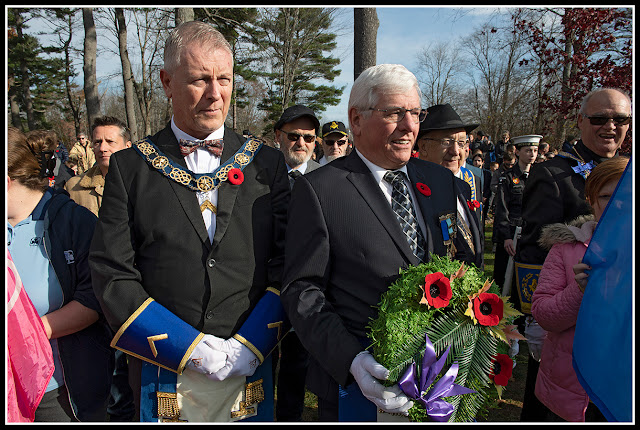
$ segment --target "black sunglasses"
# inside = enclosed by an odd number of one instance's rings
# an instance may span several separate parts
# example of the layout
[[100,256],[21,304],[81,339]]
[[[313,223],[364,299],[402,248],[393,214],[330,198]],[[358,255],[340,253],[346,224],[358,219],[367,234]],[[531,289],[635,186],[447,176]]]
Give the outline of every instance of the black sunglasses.
[[296,141],[301,137],[303,138],[306,143],[311,143],[315,141],[316,137],[315,135],[303,135],[296,133],[290,132],[286,132],[282,129],[281,131],[286,134],[287,138],[291,141]]
[[584,117],[589,119],[590,123],[593,125],[598,125],[600,126],[606,124],[609,120],[613,120],[616,125],[625,125],[631,123],[631,116],[618,116],[614,117],[596,116],[589,116],[583,114]]
[[324,143],[328,146],[332,146],[335,142],[336,143],[340,146],[341,146],[347,143],[347,141],[346,139],[342,140],[343,139],[338,140],[330,139],[324,139]]

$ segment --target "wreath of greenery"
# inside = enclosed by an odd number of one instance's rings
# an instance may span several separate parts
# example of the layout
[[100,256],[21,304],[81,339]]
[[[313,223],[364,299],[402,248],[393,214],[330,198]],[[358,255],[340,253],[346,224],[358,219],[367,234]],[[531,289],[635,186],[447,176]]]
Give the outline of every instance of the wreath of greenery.
[[[383,295],[378,307],[378,315],[369,325],[373,357],[390,371],[387,383],[391,385],[397,383],[411,363],[420,363],[425,350],[425,334],[430,338],[438,358],[451,345],[445,364],[445,368],[457,361],[459,368],[455,383],[477,392],[443,398],[455,408],[448,422],[473,422],[478,417],[485,417],[488,410],[501,395],[503,388],[511,374],[512,362],[507,353],[510,339],[524,339],[517,331],[512,322],[520,313],[512,308],[506,297],[501,297],[497,286],[479,269],[448,258],[432,255],[430,262],[399,271],[400,276]],[[409,420],[414,421],[430,421],[427,411],[417,400],[409,412]]]

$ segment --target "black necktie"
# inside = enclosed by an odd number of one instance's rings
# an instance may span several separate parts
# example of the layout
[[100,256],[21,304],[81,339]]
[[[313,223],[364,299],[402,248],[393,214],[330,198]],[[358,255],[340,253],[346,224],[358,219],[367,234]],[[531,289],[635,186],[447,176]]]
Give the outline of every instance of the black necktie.
[[392,185],[392,208],[401,227],[406,236],[410,247],[415,256],[422,262],[425,261],[425,253],[426,243],[417,221],[417,216],[409,195],[409,191],[403,179],[404,173],[400,171],[389,171],[384,175],[384,179]]
[[302,176],[302,174],[300,171],[296,170],[292,170],[288,173],[290,185],[290,188],[292,188],[295,181],[298,177]]

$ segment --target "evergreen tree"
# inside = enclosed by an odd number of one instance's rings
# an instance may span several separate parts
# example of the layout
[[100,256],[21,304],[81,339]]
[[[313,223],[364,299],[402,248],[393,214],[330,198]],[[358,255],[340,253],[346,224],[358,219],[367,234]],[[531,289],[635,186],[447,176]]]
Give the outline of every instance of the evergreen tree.
[[341,72],[335,68],[341,60],[323,55],[336,47],[336,35],[328,31],[332,22],[333,10],[324,8],[305,9],[301,8],[262,9],[255,27],[248,31],[255,45],[256,53],[260,55],[264,69],[257,72],[267,89],[267,94],[258,107],[267,113],[269,123],[265,128],[265,133],[271,132],[272,126],[287,107],[297,104],[303,104],[311,108],[318,114],[325,110],[325,106],[338,104],[344,88],[338,88],[318,82],[323,80],[332,82]]
[[57,48],[42,46],[37,38],[23,32],[30,27],[26,23],[33,17],[27,9],[14,8],[8,10],[8,21],[9,29],[7,66],[10,78],[10,83],[15,87],[10,89],[10,94],[15,95],[19,110],[29,120],[27,128],[31,130],[41,128],[50,128],[51,124],[47,122],[45,114],[51,108],[65,108],[58,101],[64,98],[64,88],[65,70],[63,58],[51,56],[60,52]]

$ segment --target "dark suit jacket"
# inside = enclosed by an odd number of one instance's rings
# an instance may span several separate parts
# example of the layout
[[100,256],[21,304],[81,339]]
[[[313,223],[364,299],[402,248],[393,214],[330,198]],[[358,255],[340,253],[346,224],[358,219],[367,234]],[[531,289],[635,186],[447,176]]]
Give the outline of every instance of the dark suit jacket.
[[[94,289],[112,329],[117,330],[147,298],[151,297],[178,317],[198,330],[227,339],[238,330],[268,286],[280,287],[284,258],[284,238],[286,227],[286,216],[290,195],[284,159],[280,152],[264,145],[244,171],[244,181],[239,186],[224,181],[218,190],[218,209],[213,244],[209,239],[197,200],[196,193],[164,176],[152,167],[132,148],[117,152],[111,157],[99,219],[94,236],[90,257]],[[151,138],[161,152],[182,166],[187,167],[171,128],[167,127]],[[225,129],[222,163],[231,157],[245,141],[241,136]]]
[[455,258],[466,263],[473,263],[477,267],[482,269],[484,260],[484,239],[480,225],[481,221],[478,216],[478,210],[470,210],[465,202],[471,200],[471,189],[469,184],[462,179],[456,177],[456,183],[463,198],[462,202],[465,209],[469,209],[466,213],[468,221],[470,220],[469,226],[473,240],[473,250],[463,238],[459,231],[455,242],[457,250]]
[[[524,190],[522,204],[522,214],[523,224],[522,235],[517,247],[516,261],[524,263],[542,265],[548,252],[537,243],[542,227],[549,224],[558,223],[567,223],[579,216],[591,213],[591,209],[584,196],[585,179],[572,168],[578,166],[577,160],[560,155],[541,163],[533,163]],[[586,162],[598,163],[605,160],[588,149],[580,139],[569,153],[576,158],[581,158]]]
[[[376,315],[375,307],[379,302],[381,295],[399,275],[399,269],[419,263],[413,254],[389,204],[369,169],[355,151],[299,178],[293,188],[287,228],[285,267],[281,299],[298,337],[311,355],[307,384],[314,393],[325,399],[337,395],[337,383],[345,386],[352,381],[349,369],[353,358],[362,350],[367,334],[366,326]],[[452,173],[444,167],[412,157],[407,166],[411,184],[422,183],[432,189],[429,198],[413,188],[428,231],[426,237],[428,251],[439,255],[447,255],[438,216],[457,213],[456,198],[459,191]]]

